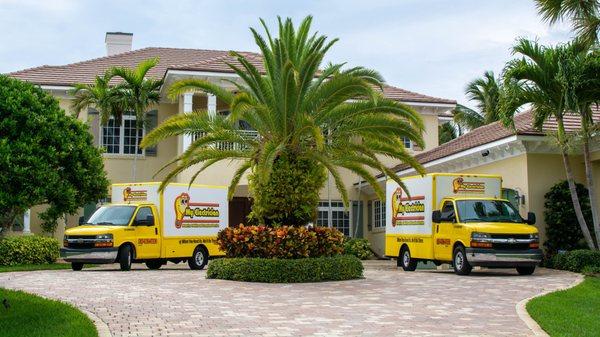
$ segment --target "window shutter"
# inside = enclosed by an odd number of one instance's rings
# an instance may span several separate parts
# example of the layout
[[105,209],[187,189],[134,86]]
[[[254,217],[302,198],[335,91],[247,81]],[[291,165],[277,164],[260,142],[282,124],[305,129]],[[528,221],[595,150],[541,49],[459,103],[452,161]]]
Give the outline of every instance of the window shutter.
[[[153,129],[157,127],[158,121],[158,111],[156,110],[152,110],[147,113],[146,134],[153,130]],[[157,146],[152,146],[154,147],[149,147],[145,149],[145,155],[148,156],[157,156]]]
[[91,134],[92,132],[94,146],[99,147],[101,143],[101,132],[99,116],[99,112],[96,110],[92,108],[88,108],[88,121],[90,129]]

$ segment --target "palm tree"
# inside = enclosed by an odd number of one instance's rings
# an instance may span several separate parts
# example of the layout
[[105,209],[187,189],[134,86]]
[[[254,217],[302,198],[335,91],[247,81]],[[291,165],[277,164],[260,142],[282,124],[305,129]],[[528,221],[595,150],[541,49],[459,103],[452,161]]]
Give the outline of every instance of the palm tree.
[[[222,160],[239,160],[240,164],[229,186],[229,198],[233,196],[236,187],[245,172],[250,171],[249,185],[254,201],[252,213],[258,221],[268,224],[279,223],[302,225],[314,219],[321,189],[329,172],[346,206],[350,201],[339,169],[349,170],[370,183],[381,200],[385,200],[385,193],[374,176],[374,172],[382,172],[403,186],[401,179],[380,161],[380,156],[390,157],[409,164],[419,172],[423,172],[422,166],[403,148],[402,136],[422,146],[423,123],[418,113],[406,105],[383,97],[377,89],[382,87],[382,78],[377,72],[359,67],[342,70],[344,64],[331,64],[319,70],[325,55],[338,39],[327,41],[327,37],[309,33],[312,19],[309,15],[295,30],[291,19],[278,20],[279,36],[274,38],[262,19],[266,35],[262,36],[254,29],[250,29],[263,57],[263,73],[239,53],[230,52],[236,63],[228,65],[240,78],[242,83],[232,82],[237,87],[234,93],[204,80],[183,80],[174,84],[169,91],[172,97],[191,90],[198,90],[212,94],[230,106],[231,114],[226,117],[210,115],[206,110],[175,116],[163,123],[143,139],[142,146],[151,146],[168,137],[185,134],[200,135],[186,151],[172,162],[178,164],[163,181],[163,185],[182,171],[197,164],[195,177],[208,167]],[[246,121],[261,136],[250,139],[241,135],[234,125],[241,120]],[[221,142],[232,142],[235,150],[220,151],[214,146]]]
[[151,106],[160,102],[160,88],[163,84],[163,80],[147,78],[147,73],[158,64],[159,58],[153,58],[141,62],[133,69],[125,67],[114,67],[110,69],[110,73],[111,77],[119,77],[124,81],[114,88],[117,96],[126,104],[128,110],[132,111],[136,115],[135,134],[134,140],[136,145],[135,149],[133,169],[133,181],[136,181],[136,171],[138,152],[138,133],[145,123],[146,119],[146,114]]
[[506,81],[518,81],[520,89],[511,93],[505,104],[504,122],[511,125],[516,108],[530,103],[534,113],[534,126],[541,130],[544,122],[553,118],[557,124],[557,131],[555,135],[561,152],[571,196],[578,222],[581,228],[588,246],[592,249],[596,248],[583,214],[577,193],[570,161],[568,156],[569,142],[569,136],[566,132],[563,119],[569,108],[571,100],[568,89],[564,82],[564,78],[569,76],[568,71],[568,61],[582,51],[578,44],[569,44],[553,48],[542,46],[535,42],[520,38],[513,49],[513,53],[521,55],[522,58],[513,60],[508,63],[505,70]]
[[600,30],[600,21],[599,4],[598,0],[536,0],[536,5],[540,14],[544,20],[552,24],[564,19],[570,20],[579,40],[589,45],[598,43],[598,33]]
[[94,107],[100,114],[102,124],[106,124],[110,117],[114,118],[118,126],[122,120],[122,116],[125,110],[125,104],[121,96],[109,84],[112,76],[109,70],[101,76],[96,76],[93,84],[75,84],[73,89],[70,90],[70,93],[74,98],[71,103],[71,107],[78,118],[81,111],[90,107]]

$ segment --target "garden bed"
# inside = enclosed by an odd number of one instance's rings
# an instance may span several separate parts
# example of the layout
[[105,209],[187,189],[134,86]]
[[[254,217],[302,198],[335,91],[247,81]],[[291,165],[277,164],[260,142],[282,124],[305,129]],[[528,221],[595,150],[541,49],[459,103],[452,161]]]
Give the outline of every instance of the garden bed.
[[363,267],[361,262],[357,257],[348,255],[336,255],[338,256],[310,258],[288,259],[266,258],[223,258],[212,261],[208,266],[207,279],[220,279],[253,282],[280,283],[293,283],[347,280],[361,278],[363,274]]

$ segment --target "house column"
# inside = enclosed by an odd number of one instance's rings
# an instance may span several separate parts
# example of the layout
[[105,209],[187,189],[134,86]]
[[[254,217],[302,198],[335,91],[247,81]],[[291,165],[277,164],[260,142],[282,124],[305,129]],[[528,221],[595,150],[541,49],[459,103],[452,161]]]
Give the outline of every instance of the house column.
[[[186,93],[182,95],[183,103],[183,113],[186,114],[191,113],[193,110],[193,93],[189,92],[191,93]],[[192,141],[192,135],[190,134],[185,134],[183,135],[182,146],[182,152],[184,152],[191,145]]]
[[207,110],[210,116],[216,116],[217,108],[217,103],[216,96],[211,94],[207,94]]
[[30,209],[26,209],[28,210],[24,213],[23,220],[23,226],[24,226],[23,230],[23,234],[30,234],[31,232],[30,226],[30,222],[31,210]]

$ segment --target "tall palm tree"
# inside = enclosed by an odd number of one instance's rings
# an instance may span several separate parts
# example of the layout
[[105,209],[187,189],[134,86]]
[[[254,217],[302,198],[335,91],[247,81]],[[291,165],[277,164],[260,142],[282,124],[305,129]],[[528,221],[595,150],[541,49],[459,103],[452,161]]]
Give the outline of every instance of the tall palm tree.
[[71,103],[71,107],[75,112],[77,118],[82,110],[92,107],[96,109],[100,115],[102,124],[106,124],[111,117],[115,118],[117,125],[119,125],[126,107],[121,95],[109,85],[112,75],[109,70],[105,74],[96,76],[93,84],[75,84],[73,89],[70,90],[70,93],[74,98]]
[[536,5],[540,14],[544,20],[552,24],[564,19],[570,20],[573,28],[577,34],[577,38],[581,41],[589,45],[598,43],[598,34],[600,30],[600,15],[599,10],[600,2],[597,0],[536,0]]
[[[347,169],[369,182],[381,199],[385,201],[385,193],[373,174],[379,171],[404,186],[400,178],[380,161],[380,156],[390,157],[409,164],[419,172],[423,172],[422,166],[403,148],[402,136],[422,146],[423,123],[418,113],[406,105],[383,97],[377,89],[382,87],[382,78],[377,72],[359,67],[342,70],[344,64],[331,64],[319,70],[325,55],[338,39],[328,41],[326,36],[309,33],[312,19],[309,15],[296,30],[290,19],[278,20],[279,36],[273,37],[262,19],[265,36],[261,36],[254,28],[250,30],[262,54],[264,70],[263,74],[240,53],[230,52],[236,63],[228,65],[240,78],[242,83],[232,82],[236,87],[235,93],[204,80],[183,80],[174,84],[169,91],[172,97],[187,91],[198,90],[212,94],[230,106],[231,114],[226,117],[210,115],[207,111],[175,116],[162,124],[143,139],[142,146],[151,146],[168,137],[185,134],[201,134],[188,149],[174,160],[177,165],[166,178],[163,184],[191,166],[196,167],[196,176],[211,165],[223,160],[239,160],[240,164],[229,186],[229,197],[233,196],[236,187],[245,172],[249,171],[250,191],[254,199],[253,213],[259,221],[266,223],[285,223],[293,225],[302,225],[314,219],[320,190],[324,186],[326,171],[331,175],[346,207],[349,203],[349,197],[339,169]],[[235,124],[243,119],[261,135],[257,139],[244,137],[236,129]],[[234,150],[220,151],[214,147],[220,142],[235,143]],[[305,192],[300,197],[296,191]]]
[[136,145],[135,149],[133,169],[133,181],[136,181],[136,172],[138,152],[137,150],[139,141],[138,136],[139,131],[146,122],[146,114],[151,106],[159,103],[160,99],[160,89],[163,83],[162,79],[158,80],[147,77],[148,72],[158,64],[159,60],[157,57],[140,62],[135,68],[119,67],[114,67],[110,69],[110,73],[111,77],[120,77],[122,81],[114,90],[119,97],[126,105],[128,110],[132,111],[136,117],[134,141]]
[[512,52],[523,57],[508,62],[505,71],[506,81],[518,81],[520,87],[506,102],[504,120],[507,124],[513,123],[514,108],[527,104],[531,104],[534,114],[534,126],[541,130],[544,122],[553,118],[557,124],[557,131],[555,135],[561,152],[571,196],[577,219],[589,247],[594,250],[596,247],[583,214],[576,190],[572,169],[568,155],[569,143],[569,136],[565,129],[564,116],[569,110],[571,100],[568,89],[564,82],[564,78],[569,76],[568,71],[568,61],[582,51],[578,44],[571,44],[554,47],[545,47],[536,42],[523,39],[519,39]]

